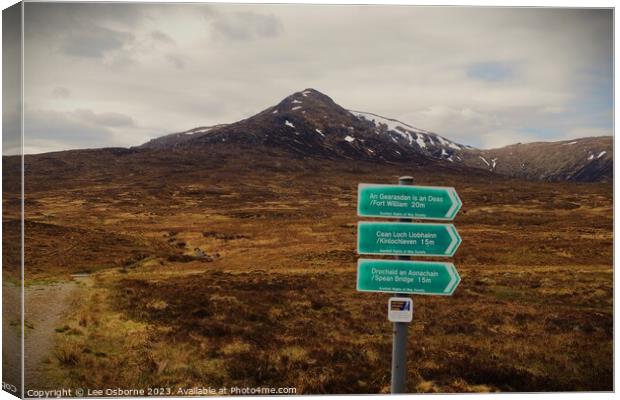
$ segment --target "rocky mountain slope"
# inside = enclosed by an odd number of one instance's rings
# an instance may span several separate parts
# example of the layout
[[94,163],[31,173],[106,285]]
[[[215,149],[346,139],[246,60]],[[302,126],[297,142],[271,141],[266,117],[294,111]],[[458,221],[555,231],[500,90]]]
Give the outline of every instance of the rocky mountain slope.
[[607,136],[605,137],[593,137],[554,142],[536,142],[524,144],[520,143],[496,149],[486,150],[471,150],[462,155],[465,164],[505,175],[523,178],[553,181],[613,181],[613,137]]
[[142,148],[153,149],[163,149],[177,147],[181,143],[191,140],[214,129],[217,129],[226,126],[226,123],[209,127],[199,127],[191,129],[187,131],[167,135],[153,139],[138,147]]
[[346,158],[382,162],[448,163],[459,166],[481,169],[509,176],[540,180],[605,181],[613,179],[613,148],[612,137],[587,138],[561,142],[540,142],[525,144],[517,144],[498,149],[482,150],[454,142],[437,134],[405,123],[368,112],[348,110],[335,103],[330,97],[313,89],[307,89],[289,96],[276,105],[242,121],[209,127],[201,127],[153,139],[136,149],[176,149],[191,150],[217,145],[247,145],[281,149],[303,156],[316,156],[336,159]]

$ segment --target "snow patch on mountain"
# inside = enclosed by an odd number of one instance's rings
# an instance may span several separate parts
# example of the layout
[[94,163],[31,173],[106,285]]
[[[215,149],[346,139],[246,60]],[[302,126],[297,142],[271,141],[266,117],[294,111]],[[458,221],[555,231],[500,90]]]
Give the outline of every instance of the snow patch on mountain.
[[403,130],[402,129],[400,126],[393,130],[393,131],[401,136],[406,140],[407,140],[410,145],[413,143],[413,138],[411,134],[411,133],[408,132]]
[[395,131],[399,128],[402,130],[417,133],[432,134],[431,132],[418,128],[412,126],[408,124],[402,122],[395,119],[383,117],[379,115],[371,113],[358,111],[348,110],[359,119],[364,119],[368,121],[373,122],[377,125],[381,124],[386,126],[387,130],[391,131]]
[[211,128],[208,128],[204,129],[194,129],[187,132],[185,133],[188,135],[193,135],[197,134],[206,133],[213,129]]
[[439,146],[441,151],[441,157],[452,156],[452,152],[448,149],[460,151],[464,149],[464,146],[460,145],[434,133],[402,122],[395,119],[383,117],[373,113],[349,110],[354,116],[363,121],[367,121],[373,123],[376,129],[375,133],[380,134],[387,131],[393,142],[398,143],[393,135],[395,134],[404,139],[409,146],[413,146],[414,141],[419,149],[425,152],[436,150],[434,149],[429,149],[429,146]]
[[456,150],[460,150],[461,148],[460,146],[442,137],[443,136],[436,135],[436,137],[441,144],[448,147]]

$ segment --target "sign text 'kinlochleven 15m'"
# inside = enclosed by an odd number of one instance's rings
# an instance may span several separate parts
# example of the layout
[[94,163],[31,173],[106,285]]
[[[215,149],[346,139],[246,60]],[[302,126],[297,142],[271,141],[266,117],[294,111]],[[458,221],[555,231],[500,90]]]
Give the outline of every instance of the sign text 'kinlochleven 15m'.
[[453,224],[418,223],[384,222],[358,222],[358,254],[394,255],[439,256],[452,257],[462,241]]

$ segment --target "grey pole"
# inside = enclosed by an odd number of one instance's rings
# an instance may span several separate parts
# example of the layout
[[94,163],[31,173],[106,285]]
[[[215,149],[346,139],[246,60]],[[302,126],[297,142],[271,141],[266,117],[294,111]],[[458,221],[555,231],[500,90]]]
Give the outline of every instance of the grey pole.
[[[406,351],[408,327],[408,323],[402,322],[394,322],[393,327],[392,367],[391,376],[391,393],[394,394],[406,393],[406,382],[407,362]],[[403,176],[399,178],[399,185],[413,185],[413,177],[409,176]],[[409,260],[410,256],[396,256],[396,259],[403,260]],[[411,222],[411,219],[401,218],[399,222]],[[398,296],[406,297],[406,294],[398,294]]]

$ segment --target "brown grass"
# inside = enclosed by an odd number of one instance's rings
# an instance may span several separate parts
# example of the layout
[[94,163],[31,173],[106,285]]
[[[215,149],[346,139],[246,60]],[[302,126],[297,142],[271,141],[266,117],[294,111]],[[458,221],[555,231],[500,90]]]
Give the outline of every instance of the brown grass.
[[[93,266],[97,284],[75,306],[77,311],[58,335],[58,347],[53,359],[58,383],[85,388],[153,386],[295,386],[299,393],[376,393],[389,391],[391,342],[391,326],[385,318],[387,295],[355,292],[356,183],[361,182],[392,183],[399,174],[412,172],[420,184],[455,186],[465,204],[455,223],[464,240],[454,260],[463,280],[453,297],[415,297],[414,320],[410,327],[408,359],[408,390],[424,392],[612,390],[612,242],[612,198],[610,185],[589,184],[537,183],[493,178],[484,174],[463,176],[442,168],[404,170],[400,167],[328,162],[299,161],[294,165],[274,160],[268,171],[221,159],[174,164],[180,172],[165,174],[166,179],[145,179],[127,166],[126,182],[88,172],[88,178],[70,192],[42,184],[26,214],[34,225],[30,245],[53,247],[55,239],[38,230],[39,222],[61,227],[62,232],[82,232],[72,240],[77,244],[75,257],[46,259],[33,251],[28,256],[40,267],[32,272],[31,280],[60,275]],[[192,256],[195,247],[219,258],[206,263]],[[106,251],[90,253],[93,259],[84,264],[84,254],[99,246]],[[61,177],[58,184],[73,185]]]

